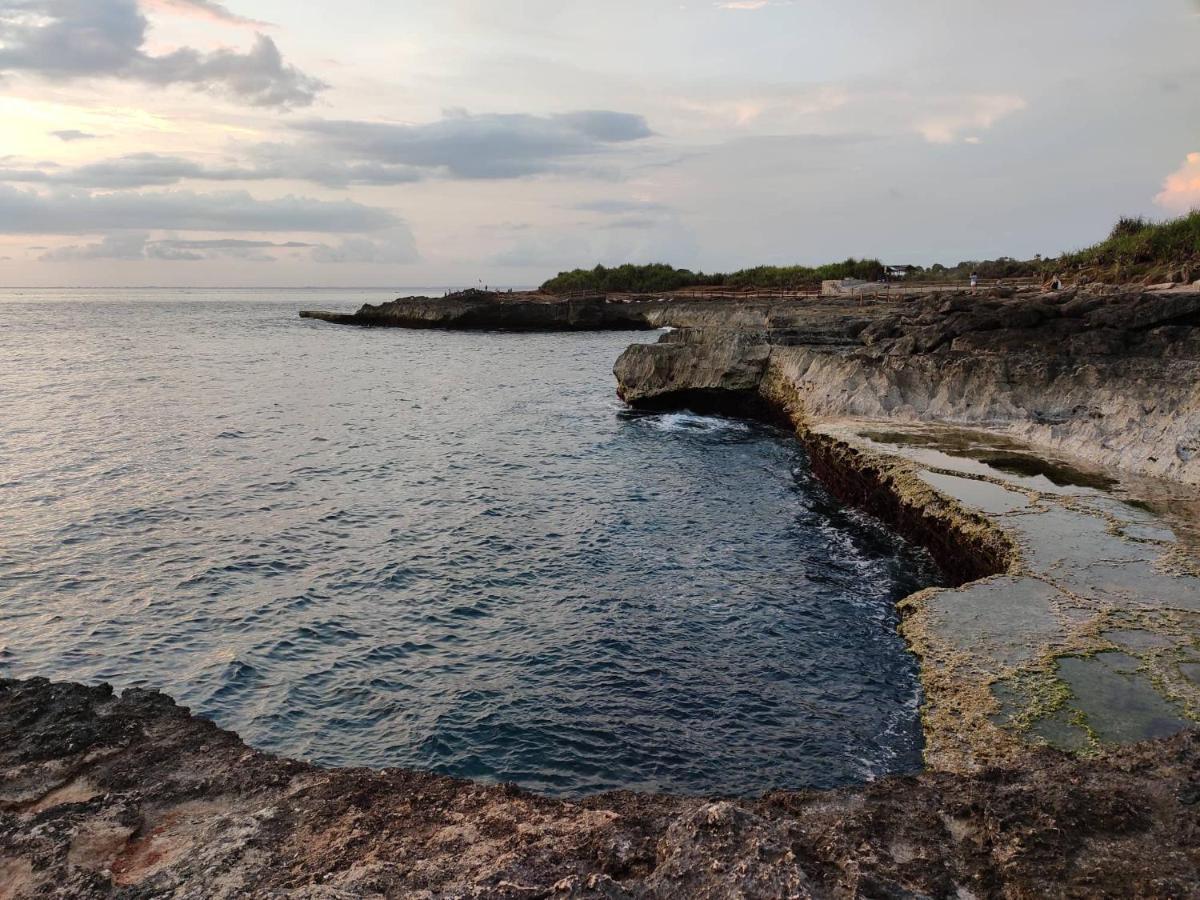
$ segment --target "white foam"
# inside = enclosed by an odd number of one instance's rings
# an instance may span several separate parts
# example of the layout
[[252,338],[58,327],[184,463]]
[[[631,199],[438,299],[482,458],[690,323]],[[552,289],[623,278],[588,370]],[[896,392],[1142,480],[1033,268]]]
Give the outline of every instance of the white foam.
[[707,433],[724,432],[746,432],[750,427],[745,423],[724,417],[700,415],[686,412],[676,412],[646,418],[650,426],[664,432],[685,432],[689,431]]

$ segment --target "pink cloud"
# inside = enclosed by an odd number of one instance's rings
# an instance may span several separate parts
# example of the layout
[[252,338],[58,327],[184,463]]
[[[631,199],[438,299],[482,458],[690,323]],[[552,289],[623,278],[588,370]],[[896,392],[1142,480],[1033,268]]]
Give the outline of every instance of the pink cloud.
[[269,23],[238,15],[216,0],[140,0],[146,9],[244,27],[259,28],[274,27]]
[[1200,152],[1189,153],[1180,169],[1168,176],[1164,182],[1163,189],[1155,198],[1156,204],[1169,210],[1180,212],[1187,212],[1193,209],[1200,209]]

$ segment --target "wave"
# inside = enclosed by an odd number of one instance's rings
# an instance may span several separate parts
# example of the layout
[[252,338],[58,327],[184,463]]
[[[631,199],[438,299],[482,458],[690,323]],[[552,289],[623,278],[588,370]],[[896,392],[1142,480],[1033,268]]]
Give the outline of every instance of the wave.
[[750,426],[744,422],[724,417],[703,415],[686,412],[677,412],[647,417],[646,421],[652,427],[663,432],[695,432],[708,433],[729,432],[744,433],[750,431]]

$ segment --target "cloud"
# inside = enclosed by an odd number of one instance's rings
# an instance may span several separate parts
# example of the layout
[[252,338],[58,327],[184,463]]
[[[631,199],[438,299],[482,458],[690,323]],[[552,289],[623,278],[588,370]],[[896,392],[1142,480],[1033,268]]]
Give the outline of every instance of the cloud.
[[390,185],[417,181],[423,177],[422,172],[409,167],[364,163],[350,163],[323,160],[297,147],[274,145],[260,145],[252,151],[257,158],[251,165],[211,166],[177,156],[145,152],[128,154],[68,169],[46,164],[31,164],[9,159],[9,166],[0,166],[0,182],[41,184],[85,188],[111,189],[173,186],[185,180],[228,181],[260,181],[282,179],[305,180],[331,187],[345,187],[353,184]]
[[0,73],[23,72],[54,80],[111,77],[159,85],[184,84],[199,90],[223,93],[255,106],[308,106],[327,85],[284,62],[273,40],[259,33],[248,52],[223,49],[205,53],[186,47],[158,56],[144,52],[148,22],[133,0],[0,0]]
[[452,114],[436,122],[419,125],[405,125],[358,121],[311,121],[295,126],[325,155],[336,153],[355,162],[420,171],[428,175],[439,173],[463,179],[498,179],[515,178],[563,170],[565,160],[604,152],[614,146],[642,140],[653,135],[643,116],[609,111],[585,111],[547,116],[520,114]]
[[95,234],[119,230],[236,231],[265,232],[366,233],[404,226],[392,212],[349,201],[326,201],[294,196],[261,201],[244,192],[196,193],[187,191],[90,193],[80,192],[41,194],[34,191],[0,186],[0,234]]
[[[916,122],[915,129],[927,142],[942,144],[956,142],[964,131],[990,128],[1001,119],[1027,108],[1027,103],[1022,97],[1011,95],[975,95],[961,98],[949,98],[939,102],[940,108],[925,115]],[[972,136],[968,135],[964,139],[970,141]]]
[[148,153],[135,153],[83,165],[73,169],[8,167],[0,167],[0,181],[111,189],[171,186],[184,179],[223,180],[252,180],[256,173],[232,167],[219,168],[207,167],[180,157]]
[[335,246],[321,245],[313,249],[311,256],[315,262],[325,263],[392,264],[407,264],[417,262],[421,259],[411,232],[406,228],[399,229],[392,234],[378,240],[364,237],[353,237],[344,239]]
[[132,260],[144,259],[146,255],[146,246],[148,235],[144,233],[126,233],[106,236],[98,243],[79,246],[66,246],[49,250],[40,257],[41,262],[56,262],[103,259]]
[[1194,209],[1200,209],[1200,152],[1189,153],[1180,168],[1165,179],[1163,189],[1155,198],[1155,204],[1172,211],[1184,213]]
[[575,204],[572,208],[580,211],[597,213],[604,215],[622,215],[653,212],[667,212],[672,209],[664,204],[649,201],[631,200],[605,199]]
[[[355,185],[384,186],[411,183],[437,176],[471,179],[503,179],[563,171],[571,158],[602,153],[617,145],[641,140],[653,134],[642,116],[606,111],[587,111],[548,116],[451,114],[439,121],[418,126],[356,121],[308,121],[294,127],[301,140],[295,143],[262,143],[246,149],[246,164],[211,166],[177,156],[145,152],[126,155],[70,168],[22,163],[12,158],[0,160],[0,181],[89,188],[124,189],[173,186],[184,180],[234,181],[303,180],[338,189]],[[590,169],[573,168],[574,174],[596,174]]]
[[68,129],[49,132],[51,136],[56,137],[65,142],[70,142],[95,139],[99,136],[94,134],[74,129]]
[[142,0],[142,5],[148,9],[208,20],[225,24],[257,28],[274,27],[269,23],[235,14],[224,5],[214,0]]
[[104,259],[178,261],[202,261],[221,256],[230,256],[253,261],[274,262],[275,258],[263,251],[271,249],[296,249],[311,248],[318,245],[301,242],[287,242],[279,243],[268,241],[233,239],[198,240],[165,239],[151,240],[148,233],[130,232],[105,236],[98,243],[60,247],[47,252],[40,257],[41,262],[56,262]]

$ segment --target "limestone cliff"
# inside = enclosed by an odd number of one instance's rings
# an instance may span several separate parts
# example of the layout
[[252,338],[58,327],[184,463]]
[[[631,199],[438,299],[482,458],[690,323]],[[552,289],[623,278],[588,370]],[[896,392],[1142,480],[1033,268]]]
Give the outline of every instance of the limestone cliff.
[[1115,293],[1100,291],[1035,295],[934,297],[893,304],[792,307],[772,311],[763,327],[694,327],[670,334],[657,345],[631,347],[615,365],[621,396],[635,406],[669,405],[723,394],[723,403],[754,402],[767,379],[790,383],[800,400],[802,415],[815,421],[851,417],[983,427],[1105,467],[1200,484],[1200,291]]

